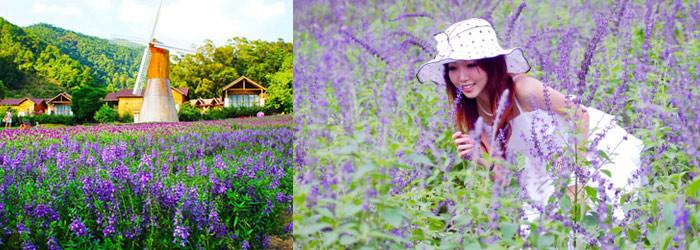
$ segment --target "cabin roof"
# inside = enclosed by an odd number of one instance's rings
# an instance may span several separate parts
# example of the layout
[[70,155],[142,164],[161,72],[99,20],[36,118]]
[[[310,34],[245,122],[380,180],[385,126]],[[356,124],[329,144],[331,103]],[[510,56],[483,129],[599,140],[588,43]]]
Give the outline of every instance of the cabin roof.
[[240,82],[243,81],[247,82],[254,85],[255,86],[259,89],[261,89],[265,90],[267,89],[256,82],[244,76],[241,76],[224,87],[223,88],[224,91],[234,86]]

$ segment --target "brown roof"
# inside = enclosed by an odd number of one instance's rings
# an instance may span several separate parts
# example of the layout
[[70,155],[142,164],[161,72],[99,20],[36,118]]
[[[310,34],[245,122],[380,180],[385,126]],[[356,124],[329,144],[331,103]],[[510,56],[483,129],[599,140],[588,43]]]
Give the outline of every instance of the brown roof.
[[46,102],[51,99],[47,98],[30,98],[35,104],[35,105],[40,103],[42,102]]
[[[118,101],[119,98],[136,97],[142,97],[143,95],[143,88],[140,94],[136,95],[133,94],[133,89],[122,89],[116,92],[108,93],[103,100],[104,101]],[[188,95],[188,90],[187,86],[182,88],[170,88],[177,91],[181,93],[186,96]]]
[[47,100],[46,102],[48,103],[52,102],[56,99],[62,96],[63,96],[70,101],[72,98],[72,96],[65,92],[61,92],[63,93],[60,93],[54,97]]
[[179,88],[171,88],[179,92],[185,96],[189,96],[188,95],[189,90],[188,87],[183,87]]
[[244,76],[240,76],[240,77],[233,81],[229,84],[222,88],[224,91],[232,87],[238,83],[242,81],[247,82],[252,84],[260,89],[266,90],[267,89],[256,82]]
[[219,98],[211,98],[207,99],[202,99],[204,105],[208,105],[206,106],[213,105],[219,105],[223,103],[223,101]]
[[118,98],[133,97],[142,97],[142,94],[134,95],[133,93],[133,89],[122,89],[118,91],[110,93],[109,92],[103,100],[104,101],[118,101]]
[[19,105],[26,100],[29,100],[29,98],[23,98],[19,99],[4,99],[0,100],[0,105],[4,105],[15,106]]

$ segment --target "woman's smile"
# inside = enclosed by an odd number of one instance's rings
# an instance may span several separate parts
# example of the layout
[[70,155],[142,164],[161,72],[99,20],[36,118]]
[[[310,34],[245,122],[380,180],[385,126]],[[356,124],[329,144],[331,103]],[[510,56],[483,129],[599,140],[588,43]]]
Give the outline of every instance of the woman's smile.
[[464,93],[470,93],[474,88],[476,84],[473,81],[471,82],[461,84],[461,88],[460,90]]

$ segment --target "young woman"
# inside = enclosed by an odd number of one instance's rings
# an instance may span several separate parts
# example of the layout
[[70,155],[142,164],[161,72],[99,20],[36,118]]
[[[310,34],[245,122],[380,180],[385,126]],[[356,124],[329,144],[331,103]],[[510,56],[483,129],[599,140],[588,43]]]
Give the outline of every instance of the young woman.
[[9,111],[7,111],[3,119],[3,120],[5,123],[5,127],[8,128],[11,126],[12,120],[12,113]]
[[[581,156],[598,163],[587,172],[597,172],[602,178],[587,182],[573,179],[569,182],[568,191],[583,189],[580,186],[613,185],[606,192],[614,202],[614,189],[628,189],[637,184],[629,185],[632,175],[640,166],[639,156],[643,146],[640,140],[629,134],[614,122],[614,117],[596,109],[575,104],[571,99],[559,92],[546,86],[535,78],[525,75],[531,68],[521,48],[503,49],[498,43],[495,31],[487,20],[472,18],[454,24],[435,36],[438,54],[436,58],[424,64],[418,70],[417,77],[420,82],[432,81],[439,85],[445,86],[450,102],[455,104],[455,123],[458,130],[452,135],[461,158],[471,158],[478,155],[475,151],[487,152],[495,158],[511,161],[518,155],[524,156],[524,166],[518,182],[525,188],[530,200],[524,211],[527,219],[532,221],[539,215],[543,205],[554,192],[553,180],[557,173],[546,169],[548,163],[559,162],[558,157],[569,157],[581,152]],[[496,181],[503,179],[500,169],[503,165],[490,163],[480,158],[473,159],[491,170]],[[476,131],[478,127],[495,127],[491,133]],[[609,160],[596,158],[600,149],[609,156]],[[480,138],[471,138],[470,134],[481,134]],[[614,211],[618,219],[622,216],[621,211]],[[578,137],[571,131],[577,131],[584,136]],[[561,152],[572,152],[568,156]],[[610,173],[609,177],[600,172]]]

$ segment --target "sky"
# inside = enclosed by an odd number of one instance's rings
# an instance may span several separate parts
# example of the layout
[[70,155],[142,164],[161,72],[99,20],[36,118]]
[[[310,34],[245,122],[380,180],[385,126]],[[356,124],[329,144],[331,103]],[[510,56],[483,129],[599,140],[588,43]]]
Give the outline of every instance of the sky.
[[[167,45],[189,50],[193,50],[204,43],[205,39],[210,39],[218,46],[226,44],[228,39],[238,36],[253,40],[275,41],[280,38],[287,42],[292,42],[293,26],[292,0],[164,0],[154,37]],[[84,34],[107,39],[119,38],[144,43],[149,39],[160,0],[32,0],[28,1],[8,0],[0,0],[0,16],[12,23],[23,27],[38,23],[45,23]]]

